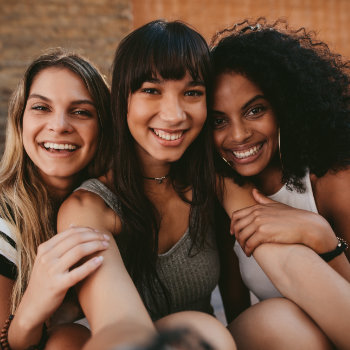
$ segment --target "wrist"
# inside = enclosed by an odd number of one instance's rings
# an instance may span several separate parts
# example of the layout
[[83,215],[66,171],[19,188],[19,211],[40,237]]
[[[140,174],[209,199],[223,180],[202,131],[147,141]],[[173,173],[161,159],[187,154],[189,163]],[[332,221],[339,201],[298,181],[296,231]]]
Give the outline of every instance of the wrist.
[[346,249],[348,249],[348,243],[343,239],[339,237],[336,237],[338,242],[335,248],[332,250],[325,253],[319,254],[319,255],[324,261],[328,262],[332,260],[344,252],[345,252]]
[[36,325],[35,326],[30,324],[20,317],[17,317],[20,315],[16,315],[11,324],[8,330],[8,341],[12,350],[21,349],[26,349],[32,345],[39,343],[43,333],[43,329],[44,325],[43,323]]
[[325,226],[314,225],[308,232],[308,235],[306,235],[308,241],[303,244],[307,246],[313,250],[318,254],[326,253],[334,249],[338,243],[337,237],[331,227],[327,222]]

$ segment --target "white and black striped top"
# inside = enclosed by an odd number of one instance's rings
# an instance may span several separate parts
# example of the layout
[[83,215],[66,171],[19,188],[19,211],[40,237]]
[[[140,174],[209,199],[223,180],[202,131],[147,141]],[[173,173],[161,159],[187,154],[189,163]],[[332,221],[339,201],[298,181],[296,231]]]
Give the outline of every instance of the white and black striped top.
[[14,234],[12,233],[7,224],[4,220],[0,218],[0,274],[11,279],[15,279],[17,275],[17,268],[18,262],[17,247]]

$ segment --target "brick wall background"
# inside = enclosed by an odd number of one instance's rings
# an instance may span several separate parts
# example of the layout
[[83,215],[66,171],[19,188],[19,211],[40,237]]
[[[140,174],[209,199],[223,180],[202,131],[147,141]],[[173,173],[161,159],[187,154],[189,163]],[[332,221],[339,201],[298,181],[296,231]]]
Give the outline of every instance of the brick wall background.
[[107,75],[117,43],[132,29],[132,21],[131,4],[129,0],[76,0],[72,1],[60,0],[0,0],[0,155],[3,149],[8,100],[10,95],[17,84],[28,64],[45,49],[59,46],[75,50],[84,55],[96,63],[103,73]]
[[215,32],[243,19],[264,16],[272,21],[279,17],[285,17],[294,28],[305,27],[318,33],[318,38],[328,42],[331,48],[344,55],[350,59],[350,33],[349,29],[350,17],[350,0],[189,0],[133,0],[133,9],[134,27],[137,27],[151,20],[158,18],[165,18],[170,20],[181,19],[192,25],[198,30],[209,40]]
[[46,48],[59,46],[75,49],[88,57],[97,64],[104,74],[108,75],[115,48],[120,39],[132,29],[156,18],[181,19],[191,24],[209,40],[214,32],[247,17],[255,18],[262,15],[272,20],[278,17],[287,17],[293,27],[304,26],[317,32],[319,38],[329,43],[331,48],[350,58],[349,34],[350,12],[350,0],[189,0],[22,0],[0,0],[0,156],[3,148],[8,99],[29,62]]

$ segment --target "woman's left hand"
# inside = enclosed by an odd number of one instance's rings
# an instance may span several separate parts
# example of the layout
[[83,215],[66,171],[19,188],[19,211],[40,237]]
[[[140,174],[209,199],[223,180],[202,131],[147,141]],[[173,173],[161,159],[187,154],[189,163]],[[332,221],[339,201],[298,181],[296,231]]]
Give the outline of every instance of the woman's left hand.
[[321,216],[315,213],[308,211],[294,208],[284,204],[271,200],[255,189],[253,189],[253,197],[259,204],[233,212],[231,219],[231,235],[233,233],[247,256],[251,255],[256,247],[263,243],[297,243],[306,245],[318,253],[323,253],[327,251],[333,250],[337,243],[337,240],[333,231],[328,222]]

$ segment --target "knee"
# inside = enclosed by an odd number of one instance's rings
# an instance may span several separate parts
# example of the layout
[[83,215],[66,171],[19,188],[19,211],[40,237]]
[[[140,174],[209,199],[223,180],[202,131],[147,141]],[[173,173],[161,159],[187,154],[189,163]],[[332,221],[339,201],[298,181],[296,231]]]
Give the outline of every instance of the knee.
[[53,327],[49,330],[48,335],[48,340],[46,344],[45,350],[60,350],[64,349],[75,350],[81,349],[91,336],[89,329],[79,324],[72,323],[70,324],[65,324]]
[[225,350],[234,350],[236,347],[232,337],[228,331],[221,322],[218,321],[215,317],[201,312],[191,311],[183,311],[185,312],[180,312],[169,315],[159,320],[155,324],[156,328],[161,331],[164,330],[177,329],[186,328],[210,344],[216,349]]
[[270,298],[251,307],[236,318],[228,327],[235,339],[239,349],[267,349],[271,350],[276,349],[294,349],[296,348],[314,350],[328,350],[333,348],[328,339],[321,330],[308,315],[303,312],[295,303],[283,298]]

